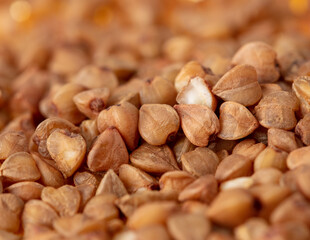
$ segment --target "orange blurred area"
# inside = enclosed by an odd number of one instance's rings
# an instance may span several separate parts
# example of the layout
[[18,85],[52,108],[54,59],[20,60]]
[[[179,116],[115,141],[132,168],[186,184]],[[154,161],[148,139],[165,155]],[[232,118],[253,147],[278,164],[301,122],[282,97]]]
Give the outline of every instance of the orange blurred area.
[[68,24],[75,24],[84,23],[102,27],[115,26],[115,25],[143,27],[154,25],[159,23],[173,31],[192,34],[196,36],[208,38],[221,37],[237,33],[244,30],[250,23],[268,20],[271,24],[275,24],[279,27],[292,19],[298,25],[301,20],[309,18],[309,0],[196,0],[171,0],[163,1],[151,0],[147,1],[139,0],[130,0],[126,1],[118,0],[90,0],[86,1],[80,0],[9,0],[2,0],[0,4],[0,22],[1,26],[0,31],[2,38],[6,38],[8,34],[41,25],[46,22],[61,22],[65,25],[59,25],[59,29]]
[[[88,48],[92,53],[94,61],[100,63],[106,60],[106,56],[112,54],[127,61],[141,57],[154,58],[162,56],[162,49],[166,40],[176,36],[176,40],[180,39],[187,47],[196,46],[195,50],[190,57],[200,61],[207,59],[220,59],[217,57],[230,57],[239,45],[252,41],[262,41],[272,44],[283,35],[292,36],[296,39],[310,38],[310,27],[309,0],[167,0],[163,1],[153,0],[86,0],[1,0],[0,5],[0,43],[10,49],[15,56],[26,56],[24,61],[29,65],[34,60],[29,60],[38,54],[39,58],[45,58],[41,56],[41,51],[48,56],[55,48],[64,44],[78,44]],[[93,53],[92,49],[97,49]]]

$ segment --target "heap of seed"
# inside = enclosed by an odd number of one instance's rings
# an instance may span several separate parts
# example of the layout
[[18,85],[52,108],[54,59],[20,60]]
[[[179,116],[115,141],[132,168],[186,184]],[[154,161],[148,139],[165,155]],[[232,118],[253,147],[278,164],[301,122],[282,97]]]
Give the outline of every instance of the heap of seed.
[[[54,1],[32,1],[33,15],[27,24],[18,27],[15,39],[6,38],[0,51],[0,240],[269,240],[310,240],[310,33],[299,29],[302,18],[289,18],[284,8],[278,11],[274,9],[283,5],[282,1],[238,0],[230,1],[223,5],[223,1],[190,2],[170,0],[161,2],[156,0],[145,1],[131,0],[129,5],[122,0],[112,1]],[[116,19],[116,12],[123,13]],[[210,25],[197,24],[205,21]]]

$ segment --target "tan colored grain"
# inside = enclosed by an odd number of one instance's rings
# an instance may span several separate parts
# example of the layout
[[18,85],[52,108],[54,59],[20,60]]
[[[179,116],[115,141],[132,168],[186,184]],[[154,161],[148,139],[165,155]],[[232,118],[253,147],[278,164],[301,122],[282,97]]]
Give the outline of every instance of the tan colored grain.
[[152,190],[152,189],[157,187],[158,185],[158,181],[153,177],[148,174],[142,170],[128,164],[122,164],[119,170],[119,177],[120,179],[123,183],[129,193],[133,193],[139,191]]
[[43,201],[39,200],[29,200],[25,205],[24,210],[22,216],[22,221],[24,229],[27,225],[36,224],[51,227],[54,220],[58,218],[58,215],[56,211],[48,204]]
[[193,176],[188,173],[184,171],[171,171],[165,173],[160,177],[159,182],[160,187],[161,191],[163,191],[179,193],[187,186],[192,183],[195,179]]
[[235,140],[243,138],[251,134],[259,125],[258,121],[256,119],[248,109],[242,105],[238,103],[229,101],[222,104],[220,108],[220,114],[219,118],[220,126],[220,130],[218,134],[219,138],[227,140]]
[[257,74],[255,68],[249,65],[238,65],[232,69],[225,74],[215,85],[212,90],[214,94],[221,98],[225,101],[233,101],[241,104],[245,106],[250,106],[258,102],[262,96],[261,88],[257,80]]
[[181,201],[195,200],[207,203],[207,204],[211,203],[218,193],[218,187],[217,182],[214,176],[210,174],[199,178],[185,187],[180,193],[178,198],[180,202]]
[[220,182],[226,181],[232,179],[251,175],[253,167],[253,165],[252,160],[242,155],[234,154],[232,154],[227,157],[221,161],[215,173],[215,178]]
[[208,145],[210,139],[219,132],[220,128],[219,120],[215,114],[211,109],[206,106],[202,105],[197,105],[193,104],[191,105],[183,104],[175,105],[174,107],[178,113],[181,120],[181,126],[184,133],[191,143],[197,146],[201,146],[202,147]]
[[281,171],[285,171],[287,168],[286,160],[288,155],[286,152],[281,151],[277,151],[269,147],[267,147],[257,156],[254,162],[254,170],[256,171],[260,169],[267,168],[271,167],[279,169]]
[[254,199],[251,195],[249,191],[242,189],[233,189],[220,192],[211,204],[208,213],[208,215],[212,221],[223,226],[232,227],[238,226],[254,215],[255,211],[254,206]]
[[185,240],[189,239],[198,240],[205,240],[208,235],[210,231],[210,224],[209,222],[204,216],[196,214],[190,214],[179,213],[171,216],[167,221],[168,230],[175,240]]
[[100,112],[97,119],[97,126],[100,133],[104,132],[107,128],[111,127],[115,127],[119,132],[127,146],[130,150],[134,150],[137,147],[139,138],[138,125],[139,112],[137,108],[133,105],[127,102],[122,103],[117,105],[114,105]]
[[142,105],[147,104],[167,104],[172,106],[176,103],[176,99],[177,93],[172,83],[163,78],[159,76],[157,76],[152,79],[145,81],[145,82],[142,88],[139,93],[140,95],[140,100]]
[[155,224],[163,224],[171,214],[172,212],[176,210],[177,206],[178,205],[174,202],[164,201],[160,202],[154,202],[145,204],[137,209],[128,219],[127,224],[128,227],[132,229],[139,229]]
[[310,113],[308,114],[306,114],[297,124],[295,129],[295,133],[299,136],[304,144],[308,146],[310,145]]
[[208,148],[204,147],[199,147],[192,151],[183,154],[181,157],[182,169],[188,172],[194,176],[197,177],[203,176],[207,174],[214,174],[216,170],[218,165],[220,162],[217,156],[213,151]]
[[101,133],[95,141],[88,154],[87,159],[87,165],[91,171],[97,172],[98,171],[106,171],[110,169],[117,171],[122,164],[128,163],[129,158],[127,149],[125,144],[118,130],[114,127],[108,127],[105,131]]
[[79,111],[89,118],[91,119],[95,119],[99,114],[107,105],[110,92],[108,88],[97,88],[95,89],[94,89],[83,91],[77,94],[73,97],[73,101],[77,107]]
[[83,211],[83,214],[88,217],[93,219],[100,220],[108,220],[115,219],[119,217],[119,211],[113,202],[114,202],[116,198],[114,195],[108,194],[102,194],[94,197],[87,203]]
[[139,124],[138,126],[141,137],[148,143],[152,145],[164,145],[167,141],[169,142],[173,141],[178,131],[180,124],[180,120],[178,115],[174,108],[168,105],[164,104],[143,104],[139,111]]
[[153,146],[149,144],[145,143],[131,153],[130,158],[131,163],[136,167],[147,172],[154,173],[164,173],[168,171],[178,170],[179,168],[176,161],[172,151],[167,145],[157,146]]
[[83,161],[86,153],[86,143],[83,137],[79,134],[72,133],[67,130],[57,129],[51,133],[47,139],[46,143],[47,149],[49,153],[53,160],[55,160],[58,169],[62,172],[65,177],[69,177],[73,175],[75,171],[79,168]]
[[257,73],[259,83],[271,83],[277,81],[280,76],[279,70],[276,66],[276,53],[271,46],[263,42],[251,42],[242,46],[235,54],[232,60],[232,64],[248,64],[254,67]]
[[26,181],[34,181],[38,180],[41,176],[40,172],[33,157],[28,153],[24,152],[20,152],[12,155],[4,161],[0,168],[0,173],[2,177],[3,177],[5,181],[13,182]]
[[68,185],[63,185],[63,186],[57,189],[56,189],[52,187],[45,187],[42,191],[41,196],[42,200],[50,205],[57,211],[60,216],[73,216],[78,210],[80,205],[81,199],[80,193],[79,192],[76,187],[75,187]]
[[20,221],[22,211],[23,213],[24,202],[18,197],[13,194],[9,193],[2,193],[4,194],[0,194],[0,213],[1,211],[0,220],[0,229],[3,230],[11,232],[17,232],[20,228]]
[[23,182],[19,182],[11,185],[4,190],[17,196],[26,202],[32,199],[40,199],[42,190],[44,187],[44,186],[36,182],[27,181]]
[[256,143],[255,139],[246,139],[242,141],[235,146],[232,152],[233,154],[237,154],[245,156],[251,159],[252,160],[253,160],[267,147],[262,143]]
[[[268,146],[274,148],[274,149],[288,152],[288,153],[298,148],[298,145],[296,141],[295,134],[292,132],[283,130],[281,129],[272,128],[268,129]],[[297,128],[298,124],[296,127],[296,132],[297,130]]]
[[127,191],[123,183],[115,172],[111,169],[104,175],[96,191],[96,195],[104,194],[109,193],[109,194],[113,194],[118,197],[121,197],[127,194]]

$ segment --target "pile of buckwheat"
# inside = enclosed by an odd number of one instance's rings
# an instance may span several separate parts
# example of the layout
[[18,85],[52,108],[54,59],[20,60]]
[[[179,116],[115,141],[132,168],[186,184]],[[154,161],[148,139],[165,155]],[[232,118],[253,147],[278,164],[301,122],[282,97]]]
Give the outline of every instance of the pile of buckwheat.
[[0,240],[268,240],[310,240],[310,17],[309,0],[47,0],[1,0],[0,5]]

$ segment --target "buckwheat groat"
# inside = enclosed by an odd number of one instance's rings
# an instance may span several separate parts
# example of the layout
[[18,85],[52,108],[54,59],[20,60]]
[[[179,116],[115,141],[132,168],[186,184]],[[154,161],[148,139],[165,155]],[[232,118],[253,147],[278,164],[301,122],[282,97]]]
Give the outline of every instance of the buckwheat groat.
[[215,94],[221,98],[226,101],[232,101],[237,102],[245,106],[249,106],[257,103],[262,96],[261,88],[257,80],[257,74],[255,68],[249,65],[238,65],[232,69],[225,74],[215,85],[212,90]]
[[232,64],[248,64],[254,67],[256,70],[258,78],[258,82],[263,83],[269,83],[277,81],[280,76],[279,69],[276,62],[276,52],[272,48],[272,47],[267,44],[263,42],[252,42],[247,44],[246,44],[241,48],[238,51],[234,56],[232,60]]
[[245,0],[213,1],[191,0],[147,0],[114,1],[2,0],[0,4],[0,240],[191,240],[310,240],[310,56],[309,13],[306,0],[290,1]]
[[202,105],[181,104],[179,105],[175,105],[175,108],[179,115],[181,122],[181,126],[184,133],[191,143],[197,146],[201,146],[202,147],[208,144],[210,138],[218,133],[220,128],[219,120],[213,111],[209,107]]

